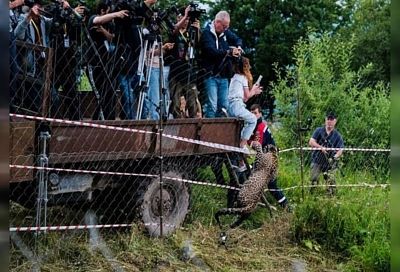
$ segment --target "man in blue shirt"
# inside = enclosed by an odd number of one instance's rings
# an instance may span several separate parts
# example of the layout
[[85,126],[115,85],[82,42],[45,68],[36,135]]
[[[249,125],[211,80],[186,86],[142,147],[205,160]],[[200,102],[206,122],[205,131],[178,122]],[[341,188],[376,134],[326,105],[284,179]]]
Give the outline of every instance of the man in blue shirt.
[[[337,118],[334,112],[328,112],[325,119],[325,126],[319,127],[314,131],[309,143],[310,147],[319,149],[312,152],[311,172],[311,181],[312,185],[317,185],[320,174],[323,173],[324,178],[329,184],[328,192],[331,194],[335,194],[335,185],[336,183],[334,177],[337,166],[337,161],[342,154],[344,146],[344,143],[341,134],[334,128],[337,122]],[[309,192],[313,192],[313,186]],[[330,150],[329,148],[335,148],[334,150]]]

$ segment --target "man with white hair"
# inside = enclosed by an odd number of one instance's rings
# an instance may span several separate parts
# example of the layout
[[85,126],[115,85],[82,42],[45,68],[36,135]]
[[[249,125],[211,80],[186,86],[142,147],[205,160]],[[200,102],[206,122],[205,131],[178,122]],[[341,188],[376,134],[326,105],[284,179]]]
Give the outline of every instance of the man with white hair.
[[204,111],[205,117],[210,118],[224,116],[223,109],[227,109],[229,104],[228,100],[229,80],[232,75],[231,58],[240,56],[242,52],[242,40],[229,29],[230,23],[230,17],[228,12],[224,11],[220,11],[216,15],[213,21],[203,29],[200,41],[201,55],[199,61],[204,73],[202,80],[204,84],[204,93],[202,94],[204,99]]

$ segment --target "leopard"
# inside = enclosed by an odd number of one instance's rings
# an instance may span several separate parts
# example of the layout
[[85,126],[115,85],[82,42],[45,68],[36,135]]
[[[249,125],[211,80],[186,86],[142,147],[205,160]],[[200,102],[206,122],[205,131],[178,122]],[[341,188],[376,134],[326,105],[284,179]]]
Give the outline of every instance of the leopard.
[[223,208],[217,211],[214,216],[220,228],[223,229],[219,218],[223,215],[239,215],[236,221],[231,224],[229,228],[236,228],[255,211],[260,201],[264,195],[264,191],[268,184],[268,182],[275,179],[277,175],[278,165],[278,151],[276,147],[272,145],[269,145],[264,148],[265,152],[264,154],[262,146],[258,141],[252,141],[251,146],[256,152],[254,166],[252,172],[247,180],[243,184],[238,194],[236,207],[230,208]]

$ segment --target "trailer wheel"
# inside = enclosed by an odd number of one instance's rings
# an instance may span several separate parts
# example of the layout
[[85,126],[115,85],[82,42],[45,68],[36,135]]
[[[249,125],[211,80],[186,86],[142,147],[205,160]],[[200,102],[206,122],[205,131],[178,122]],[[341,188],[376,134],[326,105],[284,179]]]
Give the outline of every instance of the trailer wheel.
[[161,235],[160,226],[160,215],[163,214],[163,236],[166,236],[172,233],[178,228],[180,227],[184,220],[189,208],[189,194],[187,186],[181,181],[166,178],[169,177],[181,179],[183,177],[174,172],[168,172],[163,175],[162,200],[162,214],[160,211],[160,188],[159,177],[153,179],[147,188],[146,192],[144,193],[143,200],[141,207],[141,218],[147,230],[151,236],[157,237]]

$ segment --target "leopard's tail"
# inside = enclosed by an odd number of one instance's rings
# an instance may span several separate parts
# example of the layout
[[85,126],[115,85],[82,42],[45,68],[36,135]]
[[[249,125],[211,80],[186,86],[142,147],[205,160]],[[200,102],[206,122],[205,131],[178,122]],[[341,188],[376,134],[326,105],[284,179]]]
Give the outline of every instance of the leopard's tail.
[[[220,217],[223,215],[241,215],[241,217],[244,217],[247,213],[243,212],[247,210],[246,206],[242,208],[223,208],[217,211],[214,216],[220,228],[222,228],[222,226],[220,221]],[[231,225],[231,227],[236,226],[236,221],[235,223]],[[239,220],[242,221],[244,220]],[[246,217],[248,217],[247,215]]]

